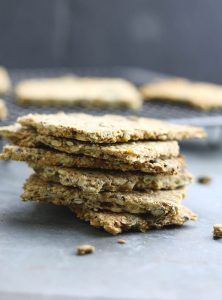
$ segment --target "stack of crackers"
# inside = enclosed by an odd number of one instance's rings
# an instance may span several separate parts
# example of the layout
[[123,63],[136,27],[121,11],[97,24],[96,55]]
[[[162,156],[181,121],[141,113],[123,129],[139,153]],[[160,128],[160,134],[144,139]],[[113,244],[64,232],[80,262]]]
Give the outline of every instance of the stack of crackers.
[[67,114],[61,113],[52,115],[30,114],[19,118],[15,125],[0,128],[0,134],[10,140],[13,145],[6,145],[0,157],[3,160],[14,160],[27,162],[34,172],[25,183],[22,199],[44,202],[67,206],[79,218],[89,222],[92,226],[104,228],[108,233],[117,234],[127,230],[138,230],[144,232],[152,228],[161,228],[168,225],[183,225],[187,220],[196,220],[196,214],[181,204],[186,192],[184,187],[191,182],[192,176],[185,170],[185,159],[179,152],[178,140],[205,137],[204,129],[189,126],[175,125],[153,119],[112,115],[96,116],[84,114]]

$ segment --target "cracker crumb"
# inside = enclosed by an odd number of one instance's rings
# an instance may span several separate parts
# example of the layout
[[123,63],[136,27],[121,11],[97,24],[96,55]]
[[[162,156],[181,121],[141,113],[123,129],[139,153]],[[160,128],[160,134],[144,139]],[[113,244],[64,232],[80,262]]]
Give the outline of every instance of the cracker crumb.
[[90,245],[86,245],[88,244],[84,245],[81,245],[77,247],[77,255],[84,255],[94,253],[96,248],[94,246]]
[[213,235],[215,239],[220,238],[222,238],[222,224],[214,224],[213,229]]
[[126,241],[122,239],[118,239],[117,242],[119,244],[125,244],[126,242]]
[[211,183],[212,179],[210,176],[202,176],[198,178],[198,183],[203,184],[205,184],[206,185]]

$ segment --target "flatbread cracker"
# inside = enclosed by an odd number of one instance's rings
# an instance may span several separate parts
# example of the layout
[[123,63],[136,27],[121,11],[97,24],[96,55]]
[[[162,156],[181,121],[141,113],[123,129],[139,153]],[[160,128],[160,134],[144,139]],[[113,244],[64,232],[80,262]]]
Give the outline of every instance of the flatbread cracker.
[[180,170],[184,169],[185,162],[182,156],[176,158],[172,158],[163,160],[159,159],[148,161],[144,163],[140,164],[141,163],[126,164],[122,163],[117,160],[109,161],[82,155],[71,155],[56,151],[37,148],[30,148],[7,145],[3,149],[3,151],[0,155],[0,160],[9,160],[24,161],[30,163],[37,163],[42,166],[59,166],[80,168],[95,169],[113,170],[128,171],[141,171],[147,173],[155,174],[159,173],[172,174],[177,174]]
[[11,87],[11,84],[9,76],[7,70],[3,67],[0,66],[0,95],[4,95],[8,93]]
[[58,205],[70,206],[71,205],[78,205],[87,209],[98,211],[104,210],[114,212],[128,212],[134,214],[149,214],[158,218],[162,218],[169,213],[176,214],[181,201],[185,196],[185,190],[181,189],[166,191],[150,191],[145,193],[139,192],[130,192],[126,193],[116,192],[105,192],[97,193],[87,192],[76,188],[64,186],[60,184],[45,181],[39,178],[38,174],[34,174],[29,177],[24,186],[24,192],[21,197],[25,201],[40,201],[52,203]]
[[70,208],[78,218],[88,222],[93,226],[97,228],[102,228],[109,233],[115,235],[120,233],[124,231],[129,231],[129,230],[145,232],[151,229],[160,229],[166,226],[175,225],[183,225],[186,221],[193,220],[197,220],[197,215],[185,207],[181,206],[178,211],[176,215],[163,218],[158,220],[155,218],[145,215],[138,215],[126,213],[112,213],[104,211],[105,212],[96,212],[92,210],[88,210],[78,206],[71,206]]
[[146,100],[154,100],[169,101],[175,103],[183,103],[206,111],[215,109],[222,108],[222,86],[211,83],[197,82],[193,82],[185,79],[181,79],[172,79],[155,82],[145,85],[141,87],[141,92],[145,99]]
[[65,186],[75,187],[85,191],[97,193],[103,191],[121,191],[125,192],[130,191],[168,190],[172,190],[189,184],[192,180],[191,174],[183,170],[175,175],[158,174],[154,175],[147,174],[140,172],[134,172],[102,171],[67,168],[40,166],[38,164],[29,164],[35,171],[39,177],[45,180],[59,183]]
[[4,101],[0,99],[0,120],[2,120],[6,119],[8,113],[7,108]]
[[26,80],[19,83],[16,88],[16,94],[17,102],[22,105],[54,106],[71,105],[79,105],[87,107],[105,107],[139,109],[142,105],[142,97],[134,85],[126,80],[118,78],[83,78],[71,76],[55,78],[36,79]]
[[136,140],[177,140],[193,138],[201,138],[205,136],[205,132],[203,128],[181,125],[176,125],[154,119],[129,117],[114,115],[95,116],[86,114],[79,113],[67,114],[62,113],[58,114],[49,115],[39,114],[31,114],[18,118],[18,122],[24,126],[34,127],[37,131],[37,132],[43,135],[48,135],[68,138],[97,143],[107,143],[126,142]]
[[15,123],[15,124],[7,126],[1,126],[0,129],[0,137],[2,137],[8,139],[12,144],[23,147],[38,147],[40,143],[38,142],[36,138],[36,131],[30,128],[25,128],[20,125],[21,124]]
[[142,163],[148,160],[159,158],[163,159],[167,158],[176,157],[179,155],[179,146],[177,141],[143,141],[123,143],[113,144],[97,144],[82,142],[75,140],[68,139],[42,135],[37,136],[37,140],[41,143],[57,150],[63,152],[70,154],[81,154],[108,160],[112,160],[116,159],[119,161],[129,163],[138,162]]
[[113,161],[115,158],[122,162],[127,163],[139,162],[142,163],[148,160],[159,158],[164,159],[164,158],[177,157],[179,154],[179,146],[177,141],[143,141],[123,143],[113,144],[96,144],[70,139],[37,134],[34,129],[23,127],[19,124],[8,126],[0,127],[0,135],[10,140],[13,144],[24,147],[37,147],[43,145],[41,144],[48,146],[53,149],[70,154],[81,154],[85,155]]

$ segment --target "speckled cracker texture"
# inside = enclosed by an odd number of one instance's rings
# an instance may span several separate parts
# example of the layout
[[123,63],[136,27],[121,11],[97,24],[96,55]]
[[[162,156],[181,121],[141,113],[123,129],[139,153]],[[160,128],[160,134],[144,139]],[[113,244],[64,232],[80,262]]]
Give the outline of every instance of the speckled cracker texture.
[[151,229],[160,229],[166,226],[175,225],[183,225],[187,221],[192,220],[196,220],[197,215],[185,207],[183,206],[179,209],[177,214],[173,217],[171,216],[163,218],[158,220],[148,215],[138,215],[126,213],[113,213],[105,211],[101,212],[97,212],[79,207],[71,206],[70,208],[78,218],[89,222],[91,226],[98,228],[102,228],[109,233],[116,235],[124,231],[138,231],[145,232]]
[[108,144],[97,144],[88,142],[84,142],[72,139],[62,138],[37,134],[34,129],[23,127],[19,124],[8,126],[0,127],[0,135],[8,139],[15,145],[26,147],[40,147],[44,145],[56,150],[70,154],[83,154],[83,155],[95,157],[112,161],[115,159],[125,163],[132,163],[137,162],[142,163],[148,160],[159,158],[163,159],[165,158],[178,157],[179,153],[179,146],[177,141],[141,141],[124,143]]
[[46,149],[21,147],[15,146],[6,145],[0,155],[0,160],[9,160],[24,161],[28,163],[37,163],[42,166],[59,166],[79,168],[96,169],[110,170],[131,171],[139,171],[152,174],[164,173],[167,174],[176,174],[184,168],[185,164],[184,158],[181,155],[176,158],[164,159],[157,159],[140,163],[127,164],[122,163],[117,160],[110,161],[81,155],[71,155],[56,151]]
[[88,170],[71,168],[53,167],[42,166],[37,164],[30,165],[37,173],[39,177],[45,180],[59,183],[65,186],[75,187],[85,191],[97,193],[103,191],[122,191],[126,192],[135,191],[164,190],[172,190],[189,184],[192,180],[192,176],[188,172],[183,170],[177,174],[173,175],[159,174],[153,175],[140,172],[130,172],[108,171]]
[[162,191],[146,193],[97,193],[95,194],[83,192],[77,189],[65,187],[61,185],[48,182],[39,179],[37,175],[32,175],[25,184],[24,188],[24,192],[22,196],[23,200],[31,200],[68,206],[79,218],[90,222],[91,226],[102,227],[109,233],[116,234],[126,230],[133,230],[146,231],[152,228],[161,228],[168,225],[180,225],[189,220],[196,220],[196,215],[179,203],[184,196],[184,189],[172,191]]
[[169,213],[176,214],[179,204],[185,196],[185,190],[181,189],[165,191],[153,191],[151,190],[144,193],[142,192],[130,192],[126,193],[120,192],[108,192],[94,193],[71,187],[67,187],[60,184],[46,181],[39,178],[38,174],[34,174],[29,177],[24,186],[24,192],[21,199],[28,201],[30,200],[48,202],[58,205],[70,206],[71,205],[79,205],[87,209],[90,209],[95,211],[102,210],[117,212],[127,212],[135,214],[141,214],[148,213],[156,217],[163,217]]
[[65,114],[62,113],[51,115],[31,114],[18,118],[18,122],[24,126],[28,126],[36,129],[38,133],[45,135],[50,135],[60,137],[70,138],[85,141],[89,141],[95,143],[107,143],[126,142],[136,140],[177,140],[193,138],[201,138],[205,136],[205,131],[201,128],[188,126],[169,124],[169,123],[154,119],[131,117],[127,117],[115,115],[94,116],[92,115],[78,113],[70,114]]

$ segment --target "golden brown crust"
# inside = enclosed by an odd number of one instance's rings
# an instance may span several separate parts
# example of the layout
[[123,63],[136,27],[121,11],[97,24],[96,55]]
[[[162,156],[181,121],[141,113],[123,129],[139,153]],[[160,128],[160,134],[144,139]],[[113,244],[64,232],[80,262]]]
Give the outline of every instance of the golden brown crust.
[[149,161],[142,164],[137,163],[131,164],[125,164],[115,160],[111,162],[111,161],[104,160],[87,156],[73,155],[69,155],[64,153],[51,150],[42,149],[38,148],[30,148],[14,146],[6,145],[3,149],[3,151],[0,155],[0,160],[9,160],[24,161],[30,163],[37,163],[42,166],[59,166],[79,168],[96,169],[112,170],[131,171],[140,171],[153,174],[159,173],[172,174],[177,174],[180,170],[184,168],[185,163],[184,159],[181,155],[177,158],[166,159],[164,160],[158,159]]
[[192,176],[188,172],[183,170],[177,174],[172,175],[160,174],[153,175],[140,172],[130,172],[108,171],[88,170],[71,168],[39,166],[38,163],[29,165],[37,172],[39,176],[45,180],[59,183],[65,186],[77,187],[82,190],[94,192],[109,191],[115,192],[116,191],[138,191],[159,190],[172,190],[189,184],[192,180]]
[[89,222],[93,226],[98,228],[102,228],[109,233],[115,235],[120,233],[124,231],[134,230],[144,232],[154,228],[156,229],[160,229],[163,227],[171,225],[183,225],[186,221],[191,220],[196,220],[197,217],[198,216],[188,209],[183,206],[174,217],[167,217],[163,219],[156,220],[156,219],[146,215],[136,215],[125,213],[112,213],[104,211],[105,212],[96,212],[91,210],[87,210],[79,207],[71,206],[70,208],[75,214],[78,218]]
[[45,181],[39,178],[38,174],[34,174],[29,177],[24,186],[24,192],[21,198],[26,201],[32,200],[33,201],[40,201],[52,203],[58,205],[70,206],[71,205],[80,206],[91,210],[98,211],[127,212],[134,214],[144,214],[144,213],[152,215],[156,217],[163,217],[168,214],[175,214],[180,207],[180,203],[185,196],[185,190],[181,189],[166,191],[151,191],[145,193],[139,192],[130,192],[126,193],[120,192],[105,192],[97,193],[89,192],[70,187],[67,187],[60,184]]
[[177,140],[193,138],[201,138],[205,136],[205,131],[201,128],[182,125],[174,125],[169,123],[154,119],[127,117],[115,115],[94,116],[80,113],[72,114],[65,114],[61,113],[59,114],[49,115],[31,114],[19,118],[17,122],[25,126],[27,126],[35,128],[39,134],[75,139],[83,141],[88,141],[96,143],[107,143],[126,142],[136,140]]
[[[76,203],[73,201],[67,201],[67,200],[71,194],[73,198],[76,190],[72,188],[72,192],[67,192],[70,188],[60,186],[50,183],[44,182],[33,175],[25,185],[23,197],[24,200],[30,200],[48,202],[60,205],[68,205],[78,218],[89,221],[92,226],[105,228],[103,229],[112,234],[117,234],[127,230],[138,230],[144,232],[153,228],[159,229],[165,226],[172,225],[180,225],[189,220],[195,220],[197,216],[187,208],[177,203],[178,199],[173,202],[171,197],[171,201],[167,200],[160,200],[160,193],[158,191],[157,200],[153,202],[151,198],[154,198],[155,192],[153,192],[150,199],[145,193],[143,201],[141,197],[141,193],[128,193],[124,195],[125,199],[121,198],[124,194],[115,193],[112,195],[119,195],[119,198],[109,196],[113,193],[105,193],[101,196],[95,194],[91,194],[84,193],[85,197],[84,202],[81,198],[81,193],[78,192],[76,199],[82,202]],[[122,209],[132,208],[132,204],[134,203],[133,213],[118,210],[114,212],[110,212],[118,202],[117,208],[122,200]],[[107,199],[110,199],[111,207],[100,207],[100,204],[105,203]],[[86,205],[90,203],[91,201],[91,205]]]
[[83,155],[95,157],[112,161],[115,159],[125,163],[137,162],[142,163],[148,160],[159,158],[163,159],[166,158],[177,157],[179,154],[179,146],[177,141],[143,141],[123,143],[113,144],[96,144],[70,139],[37,134],[34,129],[23,127],[19,124],[15,124],[10,126],[0,127],[0,135],[10,140],[14,145],[25,147],[40,147],[44,145],[56,150],[70,154],[83,154]]
[[210,110],[218,108],[222,108],[222,86],[210,83],[196,82],[192,82],[185,79],[175,78],[177,79],[172,79],[155,82],[142,86],[140,90],[146,101],[147,100],[153,100],[170,101],[176,103],[184,103],[197,108],[204,110]]
[[57,137],[38,135],[37,140],[41,143],[57,150],[63,152],[71,154],[81,154],[89,156],[96,157],[103,159],[112,160],[116,158],[120,161],[129,163],[138,161],[142,163],[145,161],[158,158],[165,159],[163,158],[177,157],[179,154],[179,147],[177,141],[151,141],[133,142],[113,144],[94,144],[75,140],[58,138]]

